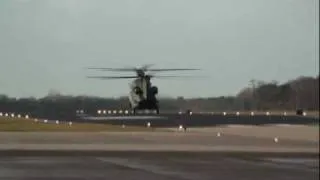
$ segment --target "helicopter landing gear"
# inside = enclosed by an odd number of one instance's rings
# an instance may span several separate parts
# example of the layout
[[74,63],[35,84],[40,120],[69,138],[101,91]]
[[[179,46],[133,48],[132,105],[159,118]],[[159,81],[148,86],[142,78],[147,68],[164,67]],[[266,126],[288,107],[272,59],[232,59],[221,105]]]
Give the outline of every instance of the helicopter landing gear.
[[140,111],[143,115],[143,112],[150,113],[151,110],[151,113],[160,114],[159,106],[157,105],[153,105],[151,106],[140,106],[132,108],[133,114],[135,115],[139,113],[140,115]]
[[[144,109],[138,109],[134,108],[133,110],[133,114],[136,115],[137,113],[137,111],[142,110],[143,112]],[[150,109],[151,110],[154,112],[155,110],[156,114],[160,114],[160,112],[159,108],[155,108],[157,109]],[[149,110],[149,109],[145,109],[147,110]]]
[[157,101],[153,101],[147,100],[145,101],[143,101],[139,102],[139,105],[133,108],[132,107],[133,113],[133,114],[137,114],[141,112],[143,115],[145,111],[147,113],[149,114],[151,110],[151,113],[159,114],[160,113],[159,106]]
[[156,114],[160,114],[159,109],[158,107],[156,110]]
[[137,107],[135,108],[133,108],[133,114],[135,115],[139,113],[139,109],[140,111],[141,109]]
[[161,113],[159,111],[159,106],[157,105],[155,105],[156,114],[157,114]]

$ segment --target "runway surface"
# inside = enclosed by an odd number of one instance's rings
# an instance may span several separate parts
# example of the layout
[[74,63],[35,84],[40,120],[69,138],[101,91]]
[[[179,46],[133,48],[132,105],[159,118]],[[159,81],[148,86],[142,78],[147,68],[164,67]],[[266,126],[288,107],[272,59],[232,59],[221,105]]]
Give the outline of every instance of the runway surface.
[[[185,133],[172,129],[172,132],[127,132],[73,133],[43,133],[39,132],[29,133],[4,132],[0,133],[0,179],[11,180],[47,180],[52,179],[83,180],[87,179],[94,180],[107,179],[132,180],[137,179],[172,180],[192,180],[231,179],[259,180],[270,179],[311,180],[319,178],[319,141],[315,130],[310,127],[295,127],[293,132],[291,127],[265,127],[264,131],[269,131],[269,134],[262,134],[255,136],[249,133],[242,136],[237,134],[256,127],[226,127],[225,131],[221,128],[191,129]],[[291,136],[281,132],[287,131],[300,136]],[[278,135],[278,141],[273,140],[274,135]],[[303,136],[306,132],[312,131],[309,135]]]
[[158,180],[210,180],[219,179],[232,180],[236,179],[241,180],[267,180],[271,179],[278,180],[286,179],[295,180],[314,180],[319,179],[318,163],[320,162],[315,159],[305,158],[290,158],[286,157],[282,158],[275,158],[263,156],[261,157],[216,155],[216,154],[203,156],[202,154],[194,153],[188,156],[181,156],[174,154],[151,154],[147,155],[137,154],[115,156],[111,155],[99,156],[58,156],[54,157],[46,156],[32,156],[24,157],[20,156],[12,157],[0,157],[0,179],[7,180],[47,180],[51,179],[78,180],[100,180],[104,179],[133,180],[149,179]]
[[82,116],[72,120],[74,121],[81,122],[104,123],[118,125],[124,124],[127,125],[136,125],[145,126],[149,121],[155,127],[175,127],[180,124],[184,124],[191,127],[204,127],[222,125],[232,124],[243,125],[254,125],[277,124],[291,124],[296,125],[315,124],[319,123],[319,118],[313,117],[309,117],[289,115],[286,116],[282,115],[247,115],[225,114],[227,115],[219,114],[194,114],[190,115],[184,114],[163,114],[155,115],[151,114],[139,115],[123,115],[112,115],[90,116]]
[[64,132],[0,132],[0,180],[47,180],[51,179],[82,180],[118,179],[123,180],[147,179],[160,180],[196,180],[201,179],[205,180],[222,179],[256,180],[273,179],[308,180],[319,179],[319,128],[310,126],[273,125],[257,126],[247,126],[233,125],[229,126],[222,126],[202,128],[188,128],[186,133],[175,128],[156,129],[152,132],[83,132],[72,133]]
[[68,132],[62,132],[58,133],[52,132],[0,132],[0,149],[12,147],[23,148],[31,147],[33,145],[46,147],[59,146],[71,149],[77,147],[87,147],[90,149],[105,149],[117,148],[126,147],[126,150],[149,149],[166,149],[171,150],[174,146],[186,148],[189,147],[195,149],[206,149],[210,150],[222,148],[225,149],[243,149],[247,151],[251,148],[269,150],[272,148],[277,149],[285,148],[289,151],[297,150],[301,148],[315,152],[319,150],[319,134],[318,128],[305,126],[266,126],[262,127],[248,126],[225,126],[227,127],[201,128],[191,128],[184,132],[176,128],[168,129],[156,129],[152,132],[76,132],[72,133]]

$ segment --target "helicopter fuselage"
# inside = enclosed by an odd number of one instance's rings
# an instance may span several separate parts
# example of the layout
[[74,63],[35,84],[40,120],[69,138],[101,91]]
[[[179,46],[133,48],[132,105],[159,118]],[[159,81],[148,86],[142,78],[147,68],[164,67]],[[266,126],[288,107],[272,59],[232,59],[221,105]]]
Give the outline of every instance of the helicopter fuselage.
[[136,79],[131,82],[130,87],[129,99],[131,108],[135,111],[138,110],[156,110],[158,114],[159,109],[158,102],[156,96],[158,92],[158,88],[156,86],[152,86],[150,80],[151,79],[147,76],[143,76]]

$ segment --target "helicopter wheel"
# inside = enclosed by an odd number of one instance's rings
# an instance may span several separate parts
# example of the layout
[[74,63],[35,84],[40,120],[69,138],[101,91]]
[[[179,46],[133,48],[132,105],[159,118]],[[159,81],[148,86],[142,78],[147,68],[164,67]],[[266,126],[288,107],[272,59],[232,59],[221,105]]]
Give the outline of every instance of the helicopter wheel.
[[156,114],[159,114],[159,107],[158,106],[154,109],[156,110]]

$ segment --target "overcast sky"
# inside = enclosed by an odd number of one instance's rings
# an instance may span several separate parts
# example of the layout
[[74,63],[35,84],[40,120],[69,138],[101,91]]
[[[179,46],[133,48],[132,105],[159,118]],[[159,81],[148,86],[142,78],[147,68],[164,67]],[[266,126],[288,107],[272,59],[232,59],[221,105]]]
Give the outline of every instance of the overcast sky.
[[[160,95],[195,97],[233,95],[249,84],[250,79],[255,79],[268,81],[275,80],[282,82],[295,78],[301,75],[314,76],[319,73],[319,25],[318,21],[319,9],[319,0],[313,0],[0,0],[0,92],[16,97],[27,96],[41,97],[47,94],[50,89],[58,90],[64,94],[81,95],[95,95],[107,97],[125,95],[129,92],[128,86],[129,80],[112,80],[106,81],[86,79],[86,75],[126,75],[134,73],[123,73],[88,71],[83,68],[90,66],[112,67],[137,66],[148,63],[155,64],[155,68],[200,68],[204,70],[197,72],[174,72],[169,75],[204,75],[209,77],[195,80],[156,80],[152,82],[158,86]],[[165,75],[170,73],[160,73]]]

